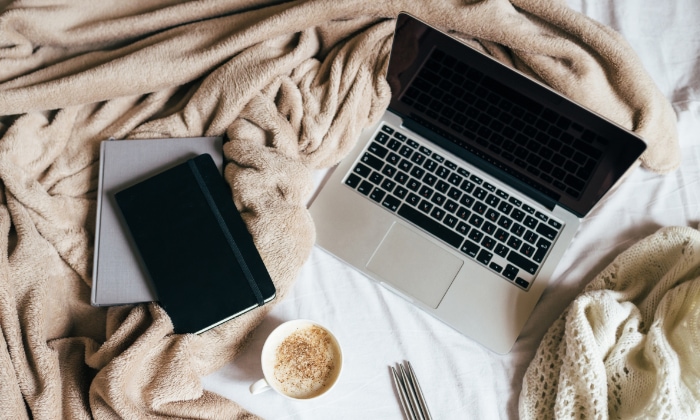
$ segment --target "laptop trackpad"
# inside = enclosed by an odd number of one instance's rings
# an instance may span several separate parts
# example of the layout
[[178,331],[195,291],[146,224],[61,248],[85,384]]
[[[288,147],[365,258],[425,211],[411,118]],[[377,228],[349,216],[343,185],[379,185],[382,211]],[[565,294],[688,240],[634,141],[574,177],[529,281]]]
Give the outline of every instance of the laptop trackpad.
[[372,272],[378,275],[380,279],[433,308],[437,307],[464,262],[401,224],[394,223],[366,266]]

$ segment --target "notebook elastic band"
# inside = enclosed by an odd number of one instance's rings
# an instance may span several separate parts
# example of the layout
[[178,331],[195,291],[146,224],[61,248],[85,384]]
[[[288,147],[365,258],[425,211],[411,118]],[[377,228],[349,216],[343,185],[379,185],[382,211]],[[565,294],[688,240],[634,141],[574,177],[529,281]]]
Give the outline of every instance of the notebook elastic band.
[[257,300],[258,306],[261,306],[265,303],[261,292],[251,272],[225,222],[198,169],[193,160],[189,160],[188,163],[194,175],[200,189],[204,195],[206,200],[218,223],[222,232],[224,235],[229,246],[233,252]]

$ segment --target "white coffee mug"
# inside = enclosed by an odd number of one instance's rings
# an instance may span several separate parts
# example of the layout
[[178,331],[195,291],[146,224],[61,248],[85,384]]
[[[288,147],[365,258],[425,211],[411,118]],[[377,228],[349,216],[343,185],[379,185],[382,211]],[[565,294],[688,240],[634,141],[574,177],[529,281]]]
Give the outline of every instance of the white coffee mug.
[[307,400],[317,398],[331,390],[337,382],[342,370],[343,360],[342,351],[338,341],[331,331],[317,322],[304,319],[299,319],[283,323],[273,330],[267,338],[262,348],[261,363],[264,377],[250,386],[250,393],[257,394],[272,389],[286,397],[297,400]]

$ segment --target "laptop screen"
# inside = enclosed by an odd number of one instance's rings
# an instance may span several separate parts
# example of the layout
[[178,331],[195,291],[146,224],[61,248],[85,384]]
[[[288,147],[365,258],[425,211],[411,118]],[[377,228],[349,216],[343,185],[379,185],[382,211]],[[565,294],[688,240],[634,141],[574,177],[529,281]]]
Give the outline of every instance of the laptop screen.
[[387,75],[392,93],[389,109],[403,118],[406,125],[448,150],[550,207],[556,203],[582,217],[588,212],[641,155],[647,145],[637,136],[562,96],[519,72],[419,21],[403,12],[398,18]]

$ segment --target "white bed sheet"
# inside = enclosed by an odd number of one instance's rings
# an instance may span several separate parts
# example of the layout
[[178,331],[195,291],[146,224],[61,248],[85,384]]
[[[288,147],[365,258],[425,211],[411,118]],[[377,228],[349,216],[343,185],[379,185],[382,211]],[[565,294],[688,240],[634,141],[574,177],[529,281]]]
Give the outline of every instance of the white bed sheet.
[[[456,332],[317,248],[311,254],[291,292],[274,309],[254,334],[249,347],[238,359],[203,379],[205,388],[235,400],[247,409],[267,419],[403,419],[401,409],[393,386],[388,367],[404,360],[410,360],[421,382],[434,419],[514,419],[518,417],[518,402],[522,378],[545,331],[587,283],[620,253],[639,240],[666,226],[697,226],[700,221],[700,45],[700,3],[695,0],[661,2],[653,0],[569,0],[570,6],[621,32],[640,56],[646,68],[676,110],[683,161],[680,170],[664,176],[639,169],[610,197],[586,217],[575,240],[557,269],[557,283],[548,288],[511,352],[503,356],[495,354]],[[312,319],[326,325],[336,333],[343,346],[345,365],[340,381],[329,394],[309,402],[290,401],[272,391],[253,396],[249,394],[248,386],[262,376],[259,358],[262,343],[271,330],[282,322],[298,318]]]

